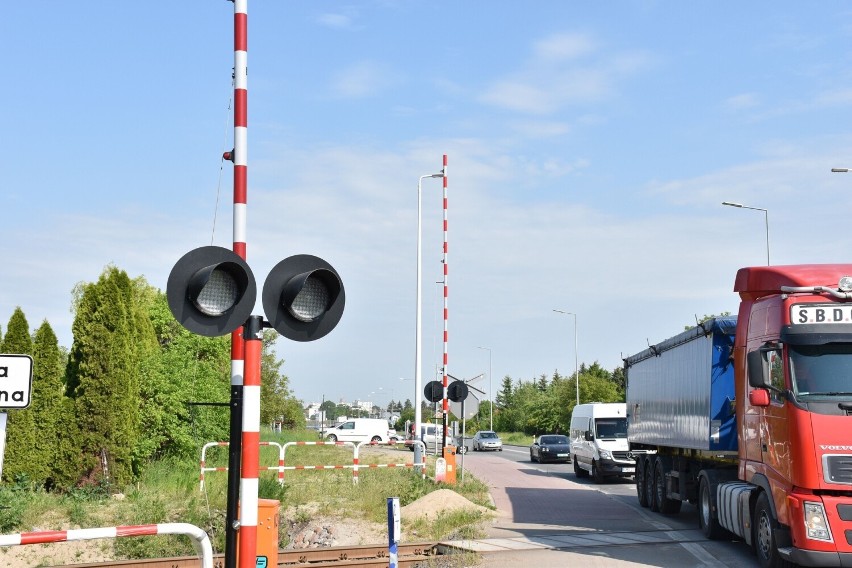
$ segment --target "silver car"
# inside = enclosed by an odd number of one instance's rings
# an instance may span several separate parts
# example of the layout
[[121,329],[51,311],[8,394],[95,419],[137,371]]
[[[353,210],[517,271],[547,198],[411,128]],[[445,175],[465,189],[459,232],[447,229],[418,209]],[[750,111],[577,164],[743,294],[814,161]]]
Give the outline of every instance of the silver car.
[[472,445],[474,451],[483,451],[487,450],[502,451],[502,442],[498,435],[493,431],[479,431],[474,435]]

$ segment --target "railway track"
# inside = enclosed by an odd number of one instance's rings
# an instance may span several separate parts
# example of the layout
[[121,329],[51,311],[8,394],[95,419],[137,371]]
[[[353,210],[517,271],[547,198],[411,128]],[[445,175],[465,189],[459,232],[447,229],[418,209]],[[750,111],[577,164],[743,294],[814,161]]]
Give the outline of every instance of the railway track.
[[[332,547],[317,549],[287,550],[279,550],[277,568],[293,568],[304,567],[321,568],[338,566],[353,567],[372,567],[387,566],[389,561],[387,546],[375,545],[364,545],[351,547]],[[65,565],[61,568],[197,568],[201,565],[198,557],[176,557],[172,558],[119,561]],[[398,545],[398,566],[412,568],[439,554],[437,541]],[[214,568],[224,568],[224,556],[219,554],[214,557]]]

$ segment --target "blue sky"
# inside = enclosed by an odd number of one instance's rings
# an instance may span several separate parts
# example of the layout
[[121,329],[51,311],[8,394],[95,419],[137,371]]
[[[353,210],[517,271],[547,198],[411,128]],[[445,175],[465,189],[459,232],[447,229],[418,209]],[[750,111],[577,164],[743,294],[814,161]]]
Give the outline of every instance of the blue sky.
[[[771,263],[849,262],[852,174],[830,174],[830,167],[852,166],[852,8],[845,2],[513,2],[251,2],[249,6],[248,261],[260,283],[278,261],[293,254],[310,253],[328,260],[342,275],[348,300],[341,324],[327,337],[312,343],[279,342],[278,352],[296,395],[303,400],[414,398],[414,377],[416,194],[418,176],[440,171],[442,155],[449,155],[449,374],[466,379],[488,370],[490,349],[494,390],[505,375],[525,379],[574,370],[574,320],[551,310],[576,312],[579,361],[612,369],[626,356],[673,335],[702,315],[737,310],[732,285],[737,268],[766,263],[764,213],[721,206],[727,200],[769,210]],[[164,5],[122,2],[32,2],[6,5],[0,31],[8,58],[0,105],[3,222],[0,324],[20,305],[34,330],[46,318],[65,346],[71,346],[71,292],[77,281],[93,282],[110,263],[163,289],[171,266],[188,250],[211,243],[231,248],[232,167],[220,155],[232,146],[233,4],[223,1],[181,1]],[[423,212],[424,284],[423,380],[434,378],[442,357],[441,181],[424,180]]]

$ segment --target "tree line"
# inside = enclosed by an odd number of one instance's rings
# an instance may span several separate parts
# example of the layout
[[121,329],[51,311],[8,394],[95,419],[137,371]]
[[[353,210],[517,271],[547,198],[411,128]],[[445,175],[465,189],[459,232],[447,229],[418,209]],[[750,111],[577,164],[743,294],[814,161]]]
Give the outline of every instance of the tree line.
[[[207,338],[188,332],[171,315],[165,293],[147,283],[143,276],[133,279],[117,267],[107,266],[96,282],[78,284],[72,293],[73,338],[70,350],[61,346],[47,319],[32,333],[22,308],[15,308],[0,342],[0,353],[25,354],[34,358],[31,403],[27,409],[7,409],[8,421],[2,479],[51,490],[63,490],[82,485],[124,485],[136,479],[150,461],[168,456],[192,457],[204,443],[229,439],[230,336]],[[280,420],[291,427],[305,427],[301,403],[293,395],[273,348],[278,333],[264,329],[262,344],[261,387],[261,423]]]
[[[535,379],[525,380],[505,376],[495,397],[493,412],[493,429],[503,432],[520,432],[532,435],[547,433],[568,433],[572,411],[577,403],[577,375],[579,374],[579,403],[598,402],[623,402],[625,398],[625,377],[623,367],[618,367],[610,373],[596,362],[589,366],[582,364],[576,373],[566,377],[555,371],[549,379],[544,373]],[[491,429],[492,411],[488,400],[481,400],[477,414],[465,423],[466,432]],[[326,420],[333,421],[339,416],[356,417],[367,414],[360,409],[326,400],[320,408],[324,411]],[[400,419],[393,425],[398,431],[402,431],[406,422],[413,423],[415,415],[413,403],[408,399],[403,401],[391,401],[386,410],[400,413]],[[422,402],[421,414],[423,421],[432,421],[436,411],[440,411],[440,403]],[[459,421],[458,417],[451,414],[449,419]],[[375,415],[382,409],[374,408]]]

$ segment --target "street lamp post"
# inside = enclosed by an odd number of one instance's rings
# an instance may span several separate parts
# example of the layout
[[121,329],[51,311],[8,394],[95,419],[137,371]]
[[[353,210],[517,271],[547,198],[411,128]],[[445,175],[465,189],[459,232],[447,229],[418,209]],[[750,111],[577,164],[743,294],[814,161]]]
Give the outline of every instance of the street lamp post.
[[770,249],[769,232],[768,209],[747,206],[739,203],[723,201],[722,204],[723,205],[753,210],[760,211],[764,212],[765,218],[766,244],[767,266],[771,265],[770,264]]
[[[422,417],[421,409],[422,395],[422,378],[421,374],[422,354],[421,340],[422,320],[422,244],[422,180],[429,178],[444,178],[444,173],[443,169],[441,172],[420,176],[418,180],[417,231],[416,276],[416,322],[415,375],[415,437],[419,436]],[[419,445],[415,445],[415,463],[419,463]]]
[[574,320],[574,340],[575,362],[575,370],[576,392],[576,404],[580,405],[579,383],[578,360],[577,337],[577,316],[575,313],[554,309],[552,310],[555,312],[560,313],[565,315],[569,315],[573,316]]
[[489,429],[493,432],[493,388],[492,369],[491,365],[492,361],[492,351],[490,348],[482,347],[477,347],[478,349],[487,350],[489,353],[489,369],[488,373],[489,381],[489,389],[490,425]]

